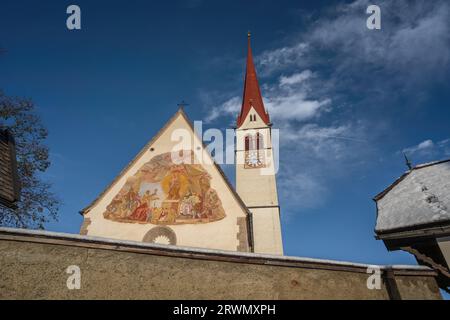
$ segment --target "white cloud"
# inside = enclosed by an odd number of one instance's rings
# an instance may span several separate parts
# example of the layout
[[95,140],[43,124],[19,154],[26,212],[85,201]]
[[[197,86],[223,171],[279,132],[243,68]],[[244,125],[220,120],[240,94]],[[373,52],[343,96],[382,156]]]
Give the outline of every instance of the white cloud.
[[242,102],[240,97],[236,96],[229,99],[223,103],[218,106],[213,107],[209,109],[209,113],[207,115],[205,119],[206,122],[210,122],[215,120],[223,116],[232,116],[237,117],[237,116],[240,111],[241,106]]
[[[328,194],[328,190],[323,182],[313,174],[307,172],[295,171],[283,171],[279,178],[279,184],[280,195],[287,203],[286,207],[309,208],[319,206],[325,202],[326,196]],[[290,210],[286,210],[285,213],[293,212]]]
[[430,139],[428,139],[423,141],[416,145],[408,147],[401,151],[409,156],[413,156],[416,163],[425,161],[430,160],[434,160],[445,157],[450,156],[450,139],[446,139],[439,141],[435,143]]
[[293,146],[301,153],[303,157],[307,156],[313,159],[332,159],[349,158],[352,156],[351,149],[356,145],[359,147],[367,142],[363,134],[362,128],[349,123],[332,126],[319,126],[318,124],[310,123],[297,128],[292,126],[288,126],[281,129],[281,139],[287,145],[292,146],[292,142],[296,142]]
[[312,76],[312,74],[311,70],[305,70],[299,73],[296,73],[290,76],[281,76],[279,82],[281,87],[282,86],[290,86],[301,83],[308,79]]
[[435,145],[432,140],[425,140],[417,145],[403,149],[405,150],[402,151],[408,154],[411,154],[419,152],[427,152],[431,151],[434,147]]
[[442,151],[443,157],[447,157],[446,158],[450,157],[450,139],[446,139],[437,143],[439,149]]
[[[333,10],[329,10],[298,38],[290,45],[262,53],[257,59],[260,72],[264,75],[291,70],[295,66],[300,68],[309,67],[313,64],[324,64],[333,65],[336,73],[341,78],[348,74],[372,72],[372,77],[381,73],[390,77],[392,81],[400,81],[404,83],[426,82],[428,77],[434,77],[445,74],[450,62],[450,4],[446,1],[414,1],[398,0],[394,2],[389,0],[379,0],[377,4],[381,7],[382,21],[382,29],[375,31],[367,29],[365,10],[371,2],[367,0],[358,0],[348,4],[340,4]],[[333,60],[323,61],[321,53],[332,54]],[[378,82],[374,79],[370,82],[371,86]],[[348,84],[340,81],[344,86]]]
[[330,105],[331,101],[330,99],[324,99],[320,101],[316,100],[308,100],[303,92],[301,92],[285,96],[283,95],[278,95],[267,98],[266,106],[268,109],[272,119],[287,120],[297,120],[301,121],[309,119],[319,115],[323,111],[325,110],[325,107]]
[[[421,84],[421,88],[441,76],[448,76],[450,53],[450,4],[444,1],[431,1],[381,0],[377,3],[382,9],[382,30],[367,30],[365,9],[370,4],[368,0],[358,0],[351,3],[345,3],[333,8],[328,7],[324,14],[288,44],[265,52],[255,57],[259,76],[264,80],[262,90],[266,107],[276,128],[280,128],[281,149],[280,154],[279,188],[285,205],[294,208],[317,206],[325,202],[328,192],[327,184],[341,174],[349,174],[358,163],[363,163],[373,148],[374,127],[388,130],[387,125],[372,123],[369,102],[381,114],[380,108],[388,108],[378,100],[385,92],[389,92],[389,100],[395,99],[397,85],[402,90],[411,85]],[[208,112],[207,120],[220,120],[224,117],[237,117],[241,104],[240,91]],[[406,150],[417,153],[437,152],[450,155],[450,139],[435,142],[427,140]],[[353,93],[357,95],[357,99],[347,97]],[[425,90],[409,90],[414,94]]]
[[285,207],[290,211],[296,211],[306,208],[316,207],[325,204],[329,194],[327,186],[332,179],[348,174],[359,157],[366,152],[367,144],[361,127],[350,123],[327,126],[323,126],[313,123],[305,124],[300,127],[285,123],[285,127],[280,128],[281,149],[280,154],[280,169],[278,178],[279,190]]
[[301,61],[301,58],[305,56],[308,51],[308,44],[300,42],[292,46],[288,46],[271,50],[266,51],[259,55],[257,61],[261,75],[269,74],[274,70],[278,70],[288,65],[297,64]]
[[[292,120],[302,121],[317,117],[323,112],[327,111],[331,104],[331,99],[327,98],[319,99],[310,99],[308,95],[310,91],[308,80],[311,79],[312,73],[309,69],[289,76],[284,76],[280,77],[279,82],[273,85],[266,85],[263,93],[265,106],[270,114],[271,118],[278,121],[294,121]],[[242,97],[236,96],[229,99],[217,106],[210,108],[205,120],[209,122],[217,119],[222,116],[237,116],[240,110]]]

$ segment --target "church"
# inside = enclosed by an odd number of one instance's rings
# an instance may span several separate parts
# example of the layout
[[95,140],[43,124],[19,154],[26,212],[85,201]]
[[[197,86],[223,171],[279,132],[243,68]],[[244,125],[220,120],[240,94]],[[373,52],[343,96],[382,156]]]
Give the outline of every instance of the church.
[[[278,201],[270,117],[264,105],[253,60],[249,33],[242,107],[237,117],[235,133],[236,190],[230,183],[218,164],[213,160],[183,109],[179,109],[154,137],[144,147],[137,155],[91,204],[81,211],[84,220],[79,234],[107,238],[211,249],[283,255],[283,249],[280,220],[280,207]],[[191,143],[180,149],[177,140],[173,139],[174,134],[181,131],[188,134]]]
[[[242,104],[236,120],[234,150],[236,189],[215,161],[181,107],[93,202],[81,211],[83,218],[80,235],[0,227],[0,260],[2,264],[0,299],[151,299],[228,300],[332,299],[441,299],[438,283],[444,288],[447,283],[448,251],[448,222],[448,161],[414,168],[377,197],[377,237],[383,240],[389,250],[408,250],[417,256],[422,266],[378,265],[290,256],[284,255],[277,190],[275,157],[276,133],[262,99],[248,35],[248,47]],[[12,205],[14,189],[10,182],[11,188],[0,190],[0,196],[7,196]],[[5,142],[1,157],[12,155]],[[73,286],[69,279],[78,279],[78,285]]]

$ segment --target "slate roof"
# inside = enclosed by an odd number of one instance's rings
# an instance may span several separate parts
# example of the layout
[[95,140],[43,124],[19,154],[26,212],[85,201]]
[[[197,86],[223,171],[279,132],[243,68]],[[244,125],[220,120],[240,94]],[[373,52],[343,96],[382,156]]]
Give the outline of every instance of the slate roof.
[[450,159],[447,160],[424,164],[415,167],[405,173],[386,189],[374,198],[377,204],[377,218],[375,232],[382,233],[400,229],[416,229],[426,225],[443,223],[444,224],[450,223]]

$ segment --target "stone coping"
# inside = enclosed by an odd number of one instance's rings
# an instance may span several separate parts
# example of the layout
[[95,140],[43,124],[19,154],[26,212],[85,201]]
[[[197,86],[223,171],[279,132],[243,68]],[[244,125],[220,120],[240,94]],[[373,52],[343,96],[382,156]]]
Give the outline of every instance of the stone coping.
[[366,273],[368,267],[377,267],[381,270],[393,270],[395,274],[413,275],[436,276],[436,272],[430,268],[424,266],[412,265],[380,265],[357,263],[343,261],[287,256],[251,253],[189,247],[148,243],[72,234],[46,231],[10,228],[0,227],[0,240],[29,242],[82,247],[110,250],[133,252],[143,254],[218,261],[245,263],[320,269],[353,272]]

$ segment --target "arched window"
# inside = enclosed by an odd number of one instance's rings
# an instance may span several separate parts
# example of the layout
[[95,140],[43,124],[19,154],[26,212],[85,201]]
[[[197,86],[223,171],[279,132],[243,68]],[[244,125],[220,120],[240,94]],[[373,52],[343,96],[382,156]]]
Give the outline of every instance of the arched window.
[[244,167],[249,169],[252,168],[259,168],[264,166],[264,153],[262,149],[264,149],[264,145],[263,134],[258,132],[255,134],[250,134],[250,133],[245,136],[245,160]]
[[253,150],[257,150],[264,149],[264,142],[263,135],[259,133],[256,133],[256,135],[249,135],[245,136],[245,151]]
[[248,135],[245,138],[245,151],[249,151],[250,149],[250,141],[251,137],[252,136]]
[[264,149],[264,142],[263,135],[259,133],[257,133],[256,136],[256,145],[257,143],[256,148],[257,150]]

